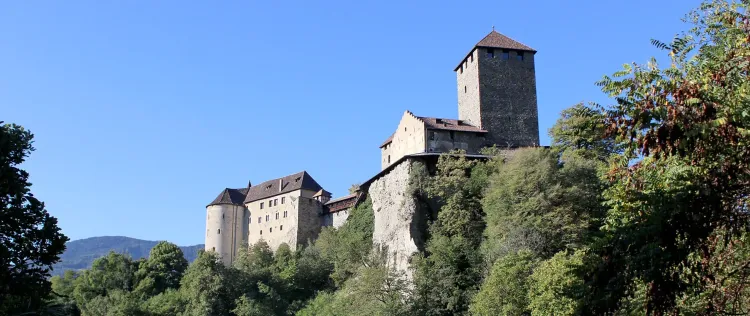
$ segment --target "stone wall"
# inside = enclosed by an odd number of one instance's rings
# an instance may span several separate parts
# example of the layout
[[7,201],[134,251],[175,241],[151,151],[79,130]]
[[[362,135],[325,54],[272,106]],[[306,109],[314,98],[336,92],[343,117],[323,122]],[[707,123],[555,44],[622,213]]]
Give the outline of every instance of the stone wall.
[[381,148],[381,170],[387,168],[390,164],[395,162],[400,158],[408,154],[421,153],[425,151],[425,124],[410,112],[406,110],[393,136],[391,143]]
[[248,243],[251,244],[257,243],[261,239],[267,242],[274,251],[277,247],[283,243],[288,244],[292,249],[296,249],[298,243],[301,238],[307,238],[307,235],[300,237],[300,230],[305,230],[306,235],[309,218],[308,209],[305,203],[309,203],[311,197],[314,193],[307,190],[297,190],[251,202],[246,204],[250,217],[248,221]]
[[427,152],[448,152],[452,150],[459,149],[465,150],[468,154],[478,154],[480,149],[485,145],[485,135],[481,133],[469,132],[437,130],[427,130]]
[[[477,48],[478,55],[481,113],[481,127],[489,131],[488,135],[489,141],[501,147],[516,147],[537,146],[539,142],[539,132],[534,59],[533,52],[511,51],[507,60],[502,57],[502,49],[494,49],[494,57],[487,56],[487,48]],[[517,54],[523,54],[523,60],[517,60]]]
[[205,250],[215,252],[221,257],[224,264],[228,265],[232,263],[237,254],[237,248],[246,243],[247,229],[247,212],[244,206],[224,204],[219,205],[212,205],[207,207]]
[[373,244],[380,247],[386,246],[389,260],[388,264],[400,271],[406,272],[409,276],[410,259],[413,254],[419,250],[422,238],[418,222],[421,217],[417,200],[408,192],[410,175],[414,164],[414,159],[406,159],[400,163],[387,173],[372,183],[367,190],[372,201],[374,216]]
[[295,250],[297,245],[306,245],[310,241],[314,241],[317,237],[321,229],[320,215],[322,214],[323,206],[320,202],[312,198],[300,197],[297,219],[297,238],[294,245],[290,244],[291,248]]
[[458,119],[466,121],[475,126],[481,127],[480,104],[479,70],[478,53],[478,49],[474,49],[471,53],[462,63],[456,71],[457,81],[458,103]]

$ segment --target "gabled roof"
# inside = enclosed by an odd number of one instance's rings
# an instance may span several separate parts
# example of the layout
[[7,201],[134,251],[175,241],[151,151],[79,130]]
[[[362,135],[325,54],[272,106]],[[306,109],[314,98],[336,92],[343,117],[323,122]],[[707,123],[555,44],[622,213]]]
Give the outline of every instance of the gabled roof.
[[[413,116],[425,124],[425,128],[429,130],[443,130],[452,131],[467,132],[486,133],[487,131],[461,120],[441,118],[425,117]],[[385,140],[379,147],[381,148],[388,144],[392,142],[395,132]]]
[[538,52],[530,47],[493,30],[476,44],[454,69],[454,71],[458,70],[466,59],[475,49],[479,47],[494,48],[527,51],[534,53]]
[[249,188],[233,189],[229,188],[225,188],[208,206],[225,204],[238,205],[242,205]]
[[425,123],[426,129],[455,131],[470,132],[486,133],[487,131],[461,120],[441,118],[423,117],[417,117]]
[[246,203],[281,194],[291,192],[296,190],[303,189],[317,192],[323,188],[305,171],[294,174],[272,180],[267,181],[255,186],[249,188],[244,203]]

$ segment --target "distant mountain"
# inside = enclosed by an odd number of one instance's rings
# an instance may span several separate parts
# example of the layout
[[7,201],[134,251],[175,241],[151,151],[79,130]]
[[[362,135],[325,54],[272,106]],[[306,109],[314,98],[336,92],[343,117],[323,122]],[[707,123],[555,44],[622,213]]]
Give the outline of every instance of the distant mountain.
[[[53,275],[61,275],[67,270],[75,270],[86,269],[90,267],[95,259],[107,255],[109,251],[113,251],[130,255],[134,259],[138,259],[148,257],[149,251],[159,242],[138,239],[121,236],[104,236],[100,237],[94,237],[67,242],[67,250],[61,255],[61,261],[54,266]],[[204,248],[204,244],[189,246],[182,246],[181,248],[188,262],[192,262],[197,258],[199,250]]]

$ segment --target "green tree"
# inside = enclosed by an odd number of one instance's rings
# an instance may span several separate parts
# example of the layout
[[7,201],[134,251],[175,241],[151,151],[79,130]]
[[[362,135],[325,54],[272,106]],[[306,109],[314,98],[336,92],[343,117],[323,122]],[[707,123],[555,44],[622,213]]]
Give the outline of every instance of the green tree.
[[141,306],[141,310],[152,316],[166,316],[181,315],[185,310],[185,302],[180,291],[170,288],[163,292],[149,298]]
[[5,124],[0,120],[0,314],[11,315],[17,313],[38,311],[44,308],[44,301],[49,295],[52,286],[48,280],[52,265],[60,260],[60,256],[65,249],[65,242],[69,239],[60,232],[56,218],[50,215],[42,202],[30,192],[29,173],[17,167],[33,152],[33,135],[22,127],[14,124]]
[[605,113],[593,106],[588,106],[580,103],[564,110],[554,126],[550,129],[550,133],[552,144],[552,149],[560,154],[564,152],[572,152],[584,158],[606,162],[611,155],[621,153],[623,148],[622,142],[618,141],[615,136],[607,133],[607,127],[605,117]]
[[93,304],[101,304],[102,308],[106,307],[110,293],[117,292],[127,296],[133,288],[135,271],[138,263],[133,261],[129,256],[112,252],[106,256],[95,260],[90,269],[86,270],[74,280],[75,288],[72,294],[77,304],[85,315],[97,315],[96,309]]
[[173,243],[162,241],[153,247],[150,251],[148,259],[142,262],[135,276],[138,281],[136,288],[136,292],[142,295],[151,296],[158,294],[170,288],[175,289],[179,287],[180,280],[188,264],[181,249]]
[[187,269],[181,281],[180,289],[181,295],[185,302],[185,316],[226,315],[234,308],[234,298],[231,292],[231,286],[230,282],[227,278],[228,272],[226,268],[220,261],[214,252],[201,252],[196,260]]
[[[606,195],[610,208],[604,230],[607,238],[597,249],[602,257],[607,259],[591,278],[595,282],[592,302],[597,302],[594,312],[601,313],[611,311],[627,292],[635,279],[647,283],[646,298],[647,312],[653,314],[677,313],[677,299],[696,286],[708,288],[721,271],[703,268],[700,262],[713,262],[714,249],[722,249],[738,238],[748,225],[747,198],[750,194],[750,157],[746,148],[750,142],[748,96],[750,88],[748,55],[750,56],[748,1],[729,1],[717,0],[705,3],[687,17],[692,29],[679,35],[670,43],[652,42],[667,53],[671,60],[670,67],[661,69],[653,58],[647,65],[627,64],[622,70],[604,78],[598,83],[617,103],[607,108],[607,124],[609,133],[628,140],[623,157],[614,163],[609,173],[614,183]],[[728,309],[728,300],[708,300],[700,314],[714,314]],[[720,245],[713,245],[710,240],[717,230],[728,232]],[[678,272],[685,269],[693,271],[690,277]],[[745,293],[739,290],[726,290],[732,293]]]
[[578,315],[582,313],[583,302],[586,292],[586,288],[583,277],[586,269],[585,261],[586,251],[580,250],[571,254],[566,251],[560,252],[548,260],[544,261],[534,271],[530,278],[528,299],[531,315],[537,316],[558,315]]
[[530,251],[519,251],[518,253],[510,254],[503,257],[495,262],[489,275],[483,282],[480,290],[474,298],[470,309],[471,315],[484,315],[488,316],[501,315],[526,315],[530,312],[528,306],[529,278],[538,262]]

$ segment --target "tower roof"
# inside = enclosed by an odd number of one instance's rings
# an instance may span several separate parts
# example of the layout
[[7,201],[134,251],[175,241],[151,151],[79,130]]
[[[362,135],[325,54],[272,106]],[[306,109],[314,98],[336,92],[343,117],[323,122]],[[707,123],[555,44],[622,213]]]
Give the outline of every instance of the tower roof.
[[495,48],[508,49],[528,51],[533,52],[537,52],[534,49],[510,38],[493,30],[486,36],[475,45],[475,47],[484,47]]
[[254,201],[284,193],[291,192],[296,190],[303,189],[317,192],[323,188],[305,171],[272,180],[267,181],[248,189],[247,195],[244,201],[246,203]]
[[538,52],[530,47],[517,41],[510,38],[498,32],[493,29],[492,31],[476,44],[454,69],[454,71],[458,70],[461,66],[464,60],[478,47],[493,48],[527,51],[534,53]]
[[233,189],[229,188],[225,188],[208,206],[225,204],[238,205],[242,205],[249,188]]

